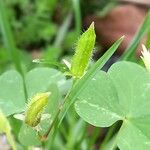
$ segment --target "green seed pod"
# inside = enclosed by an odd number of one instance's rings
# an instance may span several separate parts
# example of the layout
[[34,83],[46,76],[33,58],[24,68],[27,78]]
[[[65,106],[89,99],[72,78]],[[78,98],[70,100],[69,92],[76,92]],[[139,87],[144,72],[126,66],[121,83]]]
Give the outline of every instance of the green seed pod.
[[48,103],[48,98],[50,94],[50,92],[45,92],[47,93],[39,93],[32,98],[30,104],[29,102],[28,108],[25,114],[25,123],[32,127],[33,127],[37,126],[40,122],[41,118],[41,115],[45,107]]
[[87,30],[87,31],[84,32],[79,39],[77,45],[75,52],[75,55],[74,55],[71,67],[71,72],[72,76],[76,77],[74,78],[79,78],[83,76],[86,68],[87,68],[90,57],[91,57],[93,48],[94,48],[95,42],[96,37],[94,27],[94,21]]

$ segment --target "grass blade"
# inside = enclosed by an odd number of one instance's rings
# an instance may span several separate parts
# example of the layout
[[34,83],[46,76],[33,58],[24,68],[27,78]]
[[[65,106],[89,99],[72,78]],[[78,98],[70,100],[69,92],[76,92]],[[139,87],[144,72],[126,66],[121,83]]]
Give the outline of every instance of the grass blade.
[[19,56],[19,54],[16,47],[14,39],[12,34],[10,25],[8,20],[7,13],[7,8],[6,10],[4,0],[0,0],[0,21],[1,29],[3,36],[5,45],[8,51],[10,56],[11,56],[17,70],[23,75],[23,71],[22,70],[20,61]]
[[117,49],[122,41],[124,37],[121,37],[120,39],[116,41],[104,55],[100,58],[86,74],[79,80],[77,82],[74,86],[67,98],[65,102],[66,102],[61,113],[60,114],[59,118],[60,118],[59,124],[60,124],[64,117],[66,113],[70,107],[75,101],[80,92],[83,90],[86,85],[93,77],[104,65],[108,60],[114,53]]
[[128,60],[134,56],[135,52],[137,47],[140,42],[140,41],[145,34],[146,33],[149,31],[150,27],[150,11],[149,11],[144,21],[144,22],[139,30],[136,34],[133,40],[124,53],[121,57],[121,60]]
[[78,0],[72,0],[73,6],[75,17],[76,29],[77,35],[80,35],[81,29],[81,16],[80,5],[80,1]]
[[60,27],[60,29],[59,29],[57,34],[56,37],[54,44],[55,47],[61,47],[62,44],[66,35],[71,23],[72,18],[72,14],[70,11],[69,13],[66,17],[66,18]]

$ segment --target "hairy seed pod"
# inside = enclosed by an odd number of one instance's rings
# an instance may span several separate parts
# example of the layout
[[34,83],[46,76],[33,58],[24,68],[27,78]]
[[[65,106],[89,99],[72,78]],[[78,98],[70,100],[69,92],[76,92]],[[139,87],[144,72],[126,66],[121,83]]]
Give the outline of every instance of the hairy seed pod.
[[94,27],[94,21],[87,30],[87,31],[84,32],[79,39],[77,45],[75,52],[75,55],[74,55],[71,67],[71,72],[72,76],[76,77],[74,78],[79,78],[83,76],[86,68],[87,68],[89,60],[92,54],[92,51],[94,47],[96,37]]
[[45,107],[48,103],[48,99],[50,94],[50,92],[45,92],[47,93],[39,93],[34,96],[31,100],[32,101],[28,104],[28,108],[25,114],[25,123],[32,127],[33,127],[37,126],[40,122],[41,119],[41,115]]

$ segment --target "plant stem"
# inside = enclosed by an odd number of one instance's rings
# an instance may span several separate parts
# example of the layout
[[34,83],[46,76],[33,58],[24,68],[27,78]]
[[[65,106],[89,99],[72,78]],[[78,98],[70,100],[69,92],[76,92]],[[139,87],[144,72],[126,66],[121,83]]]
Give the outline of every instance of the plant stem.
[[102,128],[96,127],[95,127],[91,137],[90,138],[88,145],[88,150],[92,150],[93,149],[93,145],[96,141],[99,135],[100,135],[101,129]]
[[50,137],[47,144],[47,149],[50,149],[48,150],[52,149],[53,144],[57,133],[55,129],[55,126],[54,129],[52,133],[51,132],[52,136],[50,136]]
[[57,47],[61,47],[62,44],[66,35],[71,23],[72,18],[72,14],[70,11],[69,13],[66,17],[59,30],[58,31],[57,36],[56,34],[56,38],[54,42],[54,46]]
[[86,86],[89,80],[93,78],[93,77],[104,65],[108,60],[114,53],[117,49],[122,41],[124,37],[124,36],[122,37],[115,42],[107,51],[93,66],[81,79],[74,83],[74,85],[67,95],[64,101],[63,107],[61,112],[60,113],[59,117],[59,121],[55,124],[57,127],[58,128],[67,112],[72,104],[74,103],[77,98],[78,94],[80,94],[80,93]]
[[75,17],[76,29],[77,35],[80,35],[81,29],[81,16],[80,5],[80,1],[78,0],[72,0],[74,12],[75,13]]
[[147,36],[146,46],[149,50],[150,46],[150,31],[149,29]]
[[[48,136],[50,133],[52,129],[55,125],[58,120],[58,117],[65,103],[65,101],[66,101],[68,96],[70,92],[68,92],[68,93],[64,99],[63,103],[59,106],[58,111],[57,111],[53,121],[49,127],[47,131],[47,132],[40,138],[45,140],[49,137]],[[70,89],[70,91],[71,91],[71,90]]]
[[104,140],[101,145],[99,150],[104,148],[106,144],[107,144],[109,140],[112,136],[114,131],[118,125],[117,122],[116,124],[109,128],[109,129],[106,135]]
[[66,141],[67,141],[67,136],[68,136],[66,131],[64,125],[62,124],[59,129],[60,132]]
[[[115,138],[111,146],[110,150],[115,150],[117,147],[117,142],[121,132],[123,129],[125,125],[126,120],[124,120]],[[103,148],[100,149],[103,150],[104,146]]]
[[86,137],[87,132],[87,128],[88,126],[86,122],[86,125],[83,130],[84,130],[82,134],[82,135],[79,140],[76,144],[76,146],[77,144],[76,149],[80,149],[81,143],[83,142],[85,135]]
[[[50,125],[48,129],[44,135],[40,135],[40,133],[38,133],[39,135],[40,140],[42,141],[46,141],[47,140],[50,133],[53,127],[55,127],[55,124],[59,123],[58,122],[58,118],[61,111],[64,106],[65,103],[70,93],[69,91],[68,93],[64,99],[63,103],[59,106],[58,111],[57,111],[53,121]],[[56,135],[56,129],[53,134]]]
[[70,107],[77,98],[78,95],[81,91],[85,87],[88,80],[92,79],[96,72],[97,72],[103,67],[107,60],[111,57],[118,47],[122,41],[123,39],[123,37],[122,37],[116,41],[105,54],[101,57],[89,71],[79,80],[75,82],[70,90],[67,94],[62,104],[59,108],[56,114],[55,118],[53,122],[50,126],[48,130],[45,135],[46,137],[47,138],[53,126],[55,127],[54,133],[55,133],[61,123],[63,119]]
[[61,107],[59,107],[59,108],[52,123],[45,134],[42,136],[41,135],[41,139],[45,141],[46,139],[47,141],[48,136],[52,129],[58,118],[58,116],[61,110]]

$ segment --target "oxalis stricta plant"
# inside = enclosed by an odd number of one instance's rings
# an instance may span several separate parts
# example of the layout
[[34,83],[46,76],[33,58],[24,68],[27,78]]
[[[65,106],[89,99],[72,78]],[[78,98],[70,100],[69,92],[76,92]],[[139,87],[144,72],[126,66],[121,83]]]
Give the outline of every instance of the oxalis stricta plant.
[[[150,150],[150,108],[150,75],[148,71],[149,67],[149,54],[146,49],[144,49],[142,58],[147,69],[146,69],[135,63],[124,61],[117,62],[111,66],[107,73],[100,70],[116,50],[122,41],[123,37],[116,41],[104,55],[92,66],[88,68],[88,64],[95,44],[95,38],[94,23],[92,23],[88,29],[82,34],[78,41],[72,61],[71,68],[67,70],[68,74],[71,76],[68,80],[65,76],[66,74],[55,69],[44,67],[35,68],[27,73],[23,79],[17,71],[8,71],[1,75],[0,80],[0,84],[5,85],[0,90],[0,107],[3,113],[1,113],[2,121],[6,128],[4,126],[0,126],[0,131],[6,134],[9,142],[13,149],[27,149],[33,147],[40,147],[44,149],[80,149],[92,149],[91,144],[96,143],[96,135],[99,136],[95,131],[92,139],[87,137],[87,127],[83,120],[94,126],[103,128],[104,127],[110,127],[108,133],[113,133],[105,136],[107,138],[101,141],[100,148],[102,150],[106,149],[111,150],[118,148],[122,150]],[[74,106],[77,113],[76,115],[73,110]],[[18,119],[22,116],[22,122]],[[11,133],[11,129],[13,134],[15,137],[14,139]],[[81,118],[76,117],[78,113]],[[8,116],[10,124],[6,118]],[[26,88],[26,97],[24,88]],[[95,142],[91,140],[95,138]],[[29,105],[26,107],[26,102]],[[62,120],[65,116],[65,121]],[[73,80],[74,82],[69,82]]]

